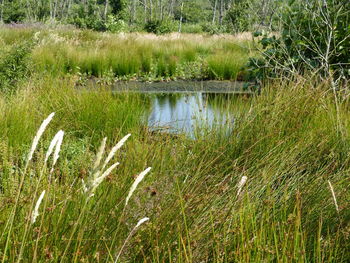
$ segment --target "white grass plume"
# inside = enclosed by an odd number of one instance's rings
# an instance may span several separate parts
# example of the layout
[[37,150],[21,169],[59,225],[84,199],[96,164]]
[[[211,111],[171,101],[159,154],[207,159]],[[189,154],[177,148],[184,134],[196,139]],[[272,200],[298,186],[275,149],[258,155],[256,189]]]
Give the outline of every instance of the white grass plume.
[[331,192],[332,196],[335,206],[337,212],[339,213],[339,208],[337,202],[337,201],[333,187],[329,179],[328,182]]
[[[54,150],[55,149],[55,154],[53,155],[57,157],[55,158],[53,159],[57,161],[58,157],[57,158],[63,139],[64,135],[64,131],[60,130],[61,131],[58,131],[52,140],[46,153],[45,159],[44,163],[46,164],[50,156]],[[53,166],[55,163],[56,162],[53,162]],[[55,148],[56,147],[56,150]]]
[[129,234],[125,241],[124,242],[114,262],[115,263],[117,263],[120,256],[124,248],[129,240],[139,227],[144,223],[150,220],[148,219],[150,218],[146,217],[138,221],[138,223],[136,225]]
[[89,192],[89,196],[93,196],[94,193],[96,189],[109,174],[120,164],[117,162],[109,167],[101,176],[97,176],[100,174],[98,173],[94,174],[96,175],[90,183],[88,187],[84,185],[83,186],[84,189],[87,189],[84,191],[88,191]]
[[143,179],[147,173],[151,170],[151,167],[148,167],[148,168],[139,174],[132,185],[129,191],[128,195],[126,199],[125,206],[127,206],[128,202],[131,197],[133,193],[136,189],[138,185]]
[[59,136],[55,147],[55,151],[54,151],[52,167],[51,172],[52,172],[55,165],[59,157],[59,155],[61,147],[63,140],[64,132],[62,131]]
[[103,139],[97,154],[96,157],[96,159],[93,167],[93,171],[97,169],[99,166],[101,162],[103,155],[105,151],[106,141],[107,141],[107,137],[106,137]]
[[101,170],[103,170],[109,162],[113,157],[117,151],[117,150],[121,148],[126,141],[131,135],[132,134],[128,134],[122,138],[111,150],[106,159]]
[[240,181],[237,186],[238,190],[237,193],[237,197],[239,196],[243,188],[246,183],[248,178],[246,177],[248,176],[242,176],[241,180]]
[[46,128],[51,121],[55,114],[53,111],[44,121],[43,121],[33,140],[31,148],[27,158],[27,164],[29,163],[32,158],[37,146],[40,139]]
[[45,190],[44,190],[39,197],[37,201],[34,209],[31,216],[31,223],[34,224],[36,220],[36,219],[39,215],[39,212],[38,211],[41,203],[45,194]]
[[100,164],[105,151],[106,144],[107,138],[105,137],[102,141],[96,156],[92,171],[90,174],[87,184],[82,180],[83,187],[83,191],[87,194],[89,198],[93,196],[96,189],[102,182],[119,164],[118,162],[112,165],[107,169],[105,171],[105,169],[107,165],[111,160],[117,151],[117,150],[121,148],[126,141],[130,136],[132,134],[128,134],[121,139],[111,150],[107,157],[103,163],[102,167],[100,167]]

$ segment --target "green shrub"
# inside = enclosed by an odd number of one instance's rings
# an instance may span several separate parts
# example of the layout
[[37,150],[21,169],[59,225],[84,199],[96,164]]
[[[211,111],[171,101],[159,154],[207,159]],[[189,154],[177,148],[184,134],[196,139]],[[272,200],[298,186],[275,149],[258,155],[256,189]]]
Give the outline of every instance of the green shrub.
[[7,93],[12,93],[16,91],[17,87],[17,83],[28,76],[29,72],[29,63],[28,56],[32,50],[33,44],[30,42],[24,42],[19,44],[15,44],[9,51],[4,54],[0,62],[0,91]]
[[166,20],[150,20],[145,24],[144,28],[147,32],[157,34],[162,34],[169,33],[175,30],[175,25],[173,22]]
[[114,33],[123,32],[127,31],[127,25],[123,20],[119,19],[116,16],[110,15],[107,17],[107,21],[105,23],[105,27],[107,31]]
[[203,28],[200,24],[184,23],[182,24],[182,28],[181,32],[184,33],[203,33]]
[[323,77],[350,77],[350,7],[347,0],[330,0],[324,1],[318,0],[305,2],[297,0],[291,0],[289,6],[285,8],[282,15],[283,23],[283,28],[281,36],[274,36],[257,32],[254,36],[264,36],[260,41],[263,48],[263,61],[252,61],[252,67],[263,69],[267,75],[274,77],[281,74],[285,75],[304,74],[307,72],[317,72],[317,75]]
[[11,1],[5,1],[7,2],[5,6],[4,1],[2,1],[2,7],[0,7],[4,9],[0,11],[0,12],[4,12],[2,14],[3,22],[8,23],[15,23],[24,21],[24,20],[26,17],[25,7],[21,2],[20,0],[15,0]]

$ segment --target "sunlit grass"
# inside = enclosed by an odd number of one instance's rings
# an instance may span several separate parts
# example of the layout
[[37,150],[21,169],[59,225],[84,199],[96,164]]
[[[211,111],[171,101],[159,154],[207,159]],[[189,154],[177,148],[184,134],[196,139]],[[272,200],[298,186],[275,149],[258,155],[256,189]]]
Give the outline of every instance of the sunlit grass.
[[[32,54],[32,61],[37,72],[48,72],[55,76],[69,73],[74,74],[78,73],[100,78],[112,74],[118,78],[132,78],[160,80],[181,78],[190,79],[219,79],[236,80],[238,73],[244,74],[243,67],[248,63],[248,57],[252,55],[251,43],[247,40],[228,35],[220,36],[194,35],[188,34],[157,36],[149,34],[113,34],[93,32],[86,30],[62,30],[16,29],[0,29],[0,40],[7,45],[13,44],[21,35],[20,39],[36,39],[37,44]],[[195,71],[202,73],[194,75],[190,73]]]
[[[15,96],[0,101],[0,137],[1,194],[0,212],[1,248],[5,245],[18,184],[31,142],[42,120],[55,109],[56,114],[41,139],[23,183],[23,190],[17,204],[18,208],[7,247],[5,262],[17,260],[21,250],[22,259],[39,262],[50,259],[64,262],[72,259],[90,261],[113,261],[121,250],[120,260],[139,262],[177,261],[182,262],[270,262],[312,261],[317,262],[347,262],[349,258],[348,225],[350,214],[349,201],[349,155],[350,141],[346,132],[349,128],[348,102],[340,103],[338,115],[331,96],[321,88],[312,88],[310,83],[277,83],[265,89],[260,96],[246,98],[224,99],[217,101],[216,107],[229,108],[237,112],[233,132],[226,137],[218,132],[199,133],[196,140],[181,135],[159,134],[147,131],[140,120],[147,109],[148,96],[134,94],[114,95],[105,88],[81,90],[74,87],[74,77],[58,79],[43,75],[41,79],[34,78]],[[101,140],[107,136],[106,145],[107,154],[123,136],[130,132],[132,135],[112,160],[120,162],[118,168],[104,179],[83,209],[85,199],[81,179],[88,183]],[[45,177],[39,178],[46,151],[52,138],[60,128],[65,134],[58,160],[50,181]],[[128,202],[128,208],[124,209],[129,190],[137,174],[148,166],[152,166],[152,173],[148,174]],[[45,189],[45,195],[39,208],[35,226],[25,227],[32,206]],[[139,219],[148,217],[149,221],[128,238]],[[341,117],[341,126],[336,122],[337,116]]]

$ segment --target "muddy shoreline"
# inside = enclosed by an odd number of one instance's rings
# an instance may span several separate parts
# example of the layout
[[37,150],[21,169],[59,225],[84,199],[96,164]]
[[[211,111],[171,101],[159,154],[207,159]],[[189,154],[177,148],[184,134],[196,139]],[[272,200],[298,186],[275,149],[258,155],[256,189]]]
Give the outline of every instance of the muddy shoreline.
[[213,93],[221,93],[244,94],[254,94],[254,83],[234,81],[192,81],[178,80],[180,81],[158,82],[151,82],[129,81],[118,81],[114,83],[113,88],[113,92],[129,92],[152,93],[190,93],[194,92]]

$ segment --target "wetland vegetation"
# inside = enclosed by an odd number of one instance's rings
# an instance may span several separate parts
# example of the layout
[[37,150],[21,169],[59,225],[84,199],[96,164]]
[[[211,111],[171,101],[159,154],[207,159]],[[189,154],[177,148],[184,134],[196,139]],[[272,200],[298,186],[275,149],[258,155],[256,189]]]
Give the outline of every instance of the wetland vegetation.
[[[195,34],[173,33],[162,35],[132,32],[113,33],[105,28],[100,32],[63,25],[41,24],[1,25],[0,33],[0,262],[320,262],[350,262],[350,136],[349,65],[350,31],[338,25],[350,25],[347,3],[336,0],[324,1],[330,6],[315,5],[321,1],[312,0],[309,12],[302,2],[288,3],[286,12],[299,26],[284,23],[278,32],[274,16],[271,20],[271,33],[262,32],[231,34]],[[215,94],[215,88],[189,93],[163,94],[132,91],[126,92],[113,92],[115,81],[156,82],[213,80],[230,82],[252,80],[260,85],[259,92],[243,94]],[[215,7],[213,24],[223,30],[225,20],[220,26],[220,15],[230,15],[237,31],[255,29],[254,19],[247,24],[235,12],[236,8],[253,15],[243,0],[227,8],[232,1],[211,1]],[[18,17],[19,1],[3,1],[0,18]],[[41,21],[38,9],[27,9],[29,4],[35,6],[36,1],[26,1],[23,21],[31,15]],[[64,8],[54,16],[65,25],[72,16],[65,16],[66,1],[57,0]],[[85,1],[101,7],[107,4],[116,13],[116,0],[106,1]],[[77,15],[71,24],[97,29]],[[191,9],[184,0],[183,13],[190,20]],[[184,28],[199,26],[183,19]],[[126,24],[129,29],[138,26],[132,19]],[[86,3],[76,0],[72,8]],[[181,1],[173,0],[174,5],[181,8]],[[323,22],[337,26],[323,28]],[[126,19],[111,12],[115,19]],[[174,22],[180,22],[173,11]],[[310,38],[310,25],[315,25]],[[270,4],[282,1],[265,1]],[[279,8],[277,14],[285,15]],[[290,41],[292,35],[298,42]],[[163,23],[155,25],[163,29]]]

